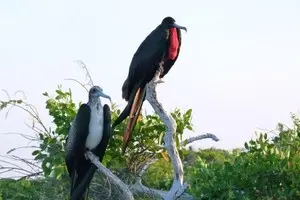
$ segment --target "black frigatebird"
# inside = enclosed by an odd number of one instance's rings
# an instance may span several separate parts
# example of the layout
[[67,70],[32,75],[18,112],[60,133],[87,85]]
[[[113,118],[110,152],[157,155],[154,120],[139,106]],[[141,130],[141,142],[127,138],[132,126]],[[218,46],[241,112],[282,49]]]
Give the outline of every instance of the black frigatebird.
[[89,91],[88,104],[82,104],[79,109],[76,116],[71,125],[69,132],[67,141],[65,161],[70,178],[71,188],[70,195],[72,200],[81,200],[87,198],[89,185],[96,170],[96,166],[87,159],[85,155],[86,150],[90,150],[98,157],[101,163],[104,156],[111,134],[111,112],[109,107],[106,103],[102,108],[100,97],[111,99],[108,95],[104,94],[102,89],[98,86],[93,86]]
[[122,98],[128,101],[127,105],[115,121],[112,127],[113,129],[119,124],[128,116],[130,116],[130,118],[123,136],[123,145],[122,150],[124,154],[129,141],[131,138],[131,134],[138,118],[146,93],[145,88],[146,84],[152,80],[159,69],[160,71],[160,78],[163,78],[169,71],[176,61],[180,52],[181,42],[181,29],[187,31],[186,27],[177,25],[172,17],[165,17],[159,26],[150,33],[140,45],[133,57],[130,66],[128,75],[122,87]]

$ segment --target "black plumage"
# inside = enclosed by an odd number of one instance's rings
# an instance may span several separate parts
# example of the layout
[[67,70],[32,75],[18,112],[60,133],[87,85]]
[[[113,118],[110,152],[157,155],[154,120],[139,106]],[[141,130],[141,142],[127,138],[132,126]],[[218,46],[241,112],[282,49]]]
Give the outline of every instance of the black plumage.
[[[172,17],[165,17],[159,26],[150,33],[140,45],[133,57],[130,66],[128,75],[122,87],[122,97],[128,102],[127,105],[112,126],[114,128],[124,120],[127,116],[131,116],[124,134],[123,141],[123,154],[131,137],[131,133],[135,125],[143,103],[145,99],[146,90],[145,89],[146,84],[152,80],[156,74],[157,70],[161,70],[160,78],[163,78],[169,71],[176,61],[180,52],[181,42],[181,33],[180,28],[185,30],[187,28],[177,25]],[[176,28],[177,38],[175,38],[177,43],[176,56],[171,58],[171,38],[170,36],[172,29]]]
[[87,198],[88,194],[88,188],[97,167],[85,157],[85,151],[90,150],[98,157],[101,162],[105,154],[106,149],[110,139],[111,133],[111,112],[109,107],[106,103],[102,108],[100,96],[111,99],[110,97],[104,94],[99,86],[95,86],[90,89],[89,96],[89,103],[81,105],[73,122],[70,129],[67,142],[66,155],[65,161],[70,178],[71,187],[70,194],[71,200],[81,200]]

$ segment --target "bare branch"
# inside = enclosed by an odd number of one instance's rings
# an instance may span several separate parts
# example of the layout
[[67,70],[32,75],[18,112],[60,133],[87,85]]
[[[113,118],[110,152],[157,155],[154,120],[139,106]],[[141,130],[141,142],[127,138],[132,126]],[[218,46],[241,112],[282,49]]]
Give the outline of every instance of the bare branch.
[[18,90],[13,94],[16,95],[20,93],[22,94],[24,100],[27,100],[27,97],[24,91],[20,90]]
[[85,64],[82,60],[75,60],[77,61],[72,61],[74,62],[80,66],[82,67],[80,68],[83,68],[86,74],[86,76],[88,79],[89,80],[88,83],[89,86],[93,86],[93,84],[94,86],[93,81],[90,74],[88,69]]
[[88,151],[89,152],[86,152],[87,157],[91,160],[91,162],[95,164],[97,167],[99,171],[100,171],[108,177],[109,177],[112,182],[119,187],[122,192],[122,199],[125,200],[133,200],[134,198],[132,193],[126,185],[116,176],[99,161],[99,160],[92,152]]
[[40,148],[37,146],[23,146],[19,147],[13,148],[8,151],[7,150],[7,154],[9,154],[13,152],[14,151],[21,149],[35,148]]
[[12,132],[9,132],[5,133],[0,133],[0,134],[7,135],[18,135],[26,139],[31,140],[35,140],[36,138],[30,135],[20,133]]
[[38,171],[40,172],[32,173],[30,174],[22,177],[21,176],[19,180],[26,179],[32,177],[36,177],[43,174],[43,171]]
[[159,78],[160,72],[158,71],[155,76],[150,83],[147,84],[147,89],[146,98],[165,125],[166,127],[166,133],[164,137],[164,147],[166,148],[171,160],[174,171],[174,179],[171,188],[168,192],[164,197],[164,199],[172,200],[178,198],[183,194],[186,189],[188,185],[183,183],[183,165],[177,150],[174,139],[176,128],[176,123],[172,116],[167,114],[167,113],[163,108],[162,104],[158,102],[156,90],[156,86],[159,82]]
[[185,140],[180,143],[180,146],[186,146],[186,145],[198,140],[207,139],[209,138],[217,142],[218,141],[219,141],[218,137],[213,134],[209,133],[204,134],[193,137],[189,138]]
[[138,177],[141,177],[150,166],[151,165],[158,160],[157,158],[153,158],[151,159],[147,162],[144,163],[144,165],[142,165],[141,169],[138,174]]
[[[8,155],[4,156],[0,155],[3,159],[0,159],[0,164],[1,162],[0,169],[0,174],[4,174],[8,172],[13,172],[21,175],[10,177],[7,178],[19,178],[23,179],[25,178],[34,177],[42,174],[41,168],[38,165],[37,161],[25,158],[21,158],[17,156],[13,155]],[[23,166],[19,164],[22,163],[26,165],[27,166]]]
[[151,165],[158,160],[158,159],[154,157],[155,155],[155,154],[151,157],[153,158],[151,158],[142,165],[140,170],[137,175],[136,179],[136,183],[138,184],[142,184],[142,181],[141,183],[142,179],[141,178],[142,176],[150,166]]
[[7,90],[3,89],[2,90],[6,95],[8,99],[11,99],[9,93],[8,94]]
[[[102,164],[99,160],[92,152],[88,151],[86,154],[87,156],[91,161],[93,163],[97,166],[98,170],[110,179],[114,185],[119,186],[122,192],[122,199],[127,200],[127,199],[134,200],[132,192],[135,194],[144,194],[148,195],[152,197],[165,198],[165,200],[169,192],[155,189],[152,189],[145,186],[140,182],[142,181],[138,181],[134,184],[130,186],[128,186],[125,184],[108,169]],[[193,200],[194,198],[183,191],[178,191],[182,193],[178,199],[183,200]],[[140,171],[139,175],[143,175],[142,174],[154,161],[155,163],[155,159],[154,159],[147,163],[146,163],[142,170]],[[181,188],[186,188],[185,186]]]
[[88,93],[88,90],[84,84],[75,79],[70,78],[66,78],[68,79],[64,79],[67,80],[74,81],[75,82],[82,86]]
[[[9,101],[8,102],[4,102],[9,106],[10,106],[7,110],[6,115],[5,113],[5,118],[7,118],[9,113],[10,112],[12,108],[16,107],[24,111],[30,115],[33,119],[32,118],[33,123],[35,120],[41,126],[45,133],[48,133],[48,131],[44,124],[43,123],[39,116],[39,114],[36,108],[31,104],[27,103],[22,100],[12,100],[6,90],[3,90],[7,95]],[[32,128],[31,126],[30,128]]]

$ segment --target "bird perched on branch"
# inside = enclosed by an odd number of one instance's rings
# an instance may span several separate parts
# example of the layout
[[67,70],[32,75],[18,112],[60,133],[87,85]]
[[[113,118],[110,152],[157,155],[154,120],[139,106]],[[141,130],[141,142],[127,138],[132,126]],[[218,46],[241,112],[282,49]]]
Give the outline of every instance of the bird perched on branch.
[[113,129],[119,124],[129,115],[129,121],[123,136],[123,142],[122,151],[124,153],[130,139],[143,103],[145,99],[146,92],[145,90],[146,84],[154,78],[157,71],[160,70],[160,74],[159,78],[163,78],[169,71],[177,59],[180,51],[181,43],[181,29],[188,31],[185,27],[177,25],[172,17],[165,17],[159,26],[150,33],[140,45],[133,57],[130,66],[128,75],[122,87],[122,98],[128,101],[127,105],[118,117],[112,126]]
[[109,107],[106,103],[103,108],[99,97],[111,99],[108,95],[104,94],[102,89],[98,86],[93,86],[89,91],[88,103],[81,105],[73,122],[72,123],[68,136],[66,150],[66,155],[65,160],[70,177],[71,187],[70,195],[72,200],[78,200],[87,199],[88,193],[88,188],[97,167],[85,157],[86,150],[92,151],[95,155],[99,157],[100,162],[102,161],[111,135],[111,112]]

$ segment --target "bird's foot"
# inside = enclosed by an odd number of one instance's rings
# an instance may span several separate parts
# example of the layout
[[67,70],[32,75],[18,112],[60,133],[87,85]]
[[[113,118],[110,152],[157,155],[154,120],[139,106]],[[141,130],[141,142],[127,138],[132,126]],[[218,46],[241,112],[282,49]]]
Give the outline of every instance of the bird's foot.
[[165,83],[163,80],[159,78],[160,79],[155,80],[154,83],[157,84]]

